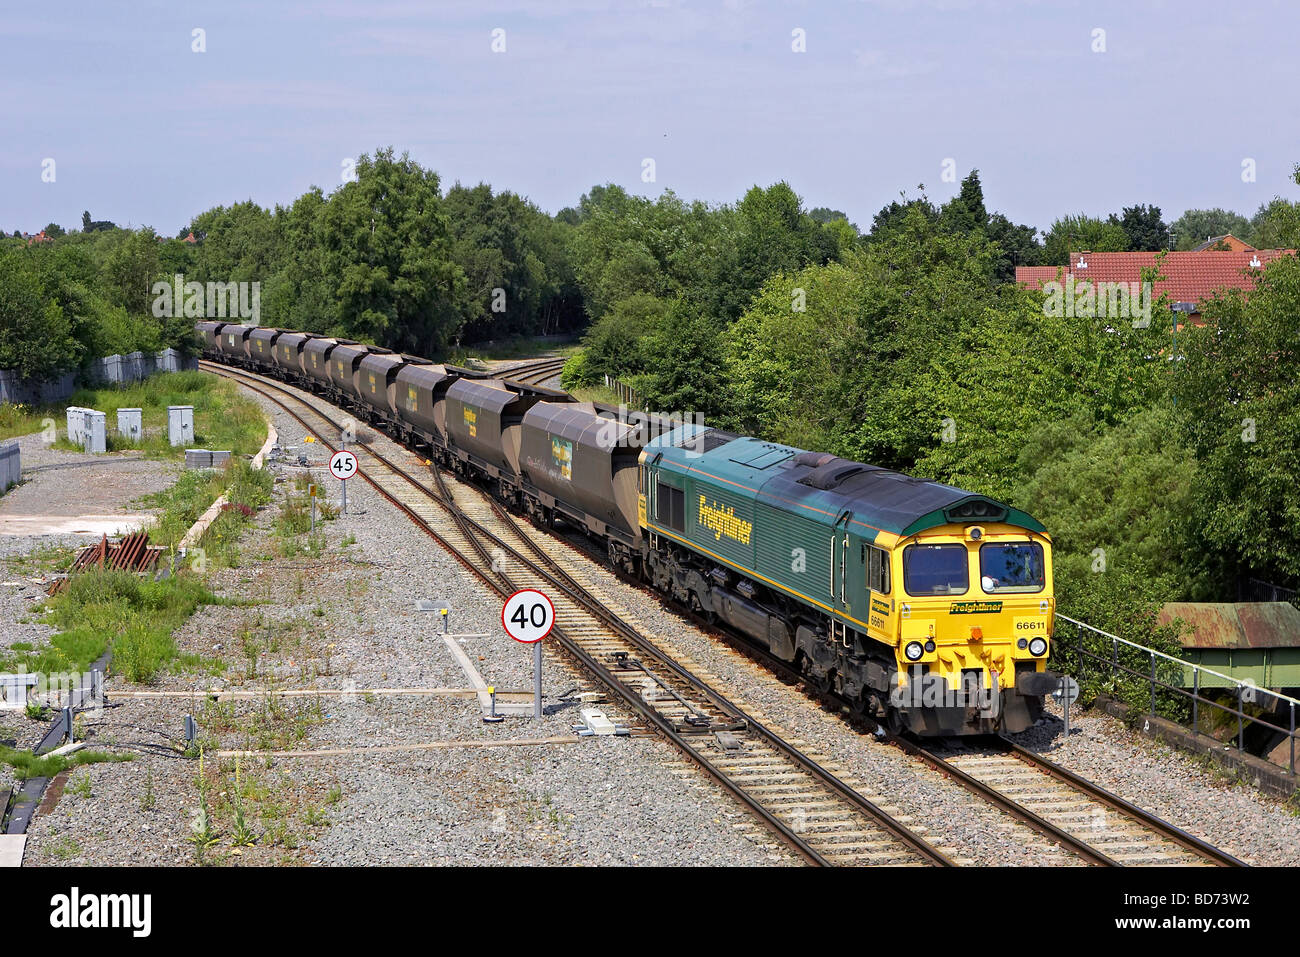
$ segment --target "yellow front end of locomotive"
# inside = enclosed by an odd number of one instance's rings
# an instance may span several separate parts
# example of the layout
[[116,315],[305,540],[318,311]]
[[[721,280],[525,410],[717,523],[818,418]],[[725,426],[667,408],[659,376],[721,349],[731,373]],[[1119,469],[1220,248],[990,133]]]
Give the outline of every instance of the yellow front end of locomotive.
[[991,524],[966,526],[942,526],[898,541],[892,553],[894,580],[901,583],[896,653],[900,686],[925,675],[941,679],[946,690],[997,692],[1014,688],[1022,675],[1044,671],[1050,651],[1054,612],[1050,537],[1015,526]]

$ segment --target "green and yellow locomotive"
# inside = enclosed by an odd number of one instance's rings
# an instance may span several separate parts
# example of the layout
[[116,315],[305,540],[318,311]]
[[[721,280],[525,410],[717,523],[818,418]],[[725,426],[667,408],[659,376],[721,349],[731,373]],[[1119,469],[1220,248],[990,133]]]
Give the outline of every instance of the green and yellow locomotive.
[[695,426],[685,426],[648,443],[641,456],[640,511],[645,538],[646,574],[657,587],[756,639],[778,658],[793,663],[818,686],[849,699],[894,728],[925,735],[1023,731],[1041,715],[1042,695],[1055,687],[1056,678],[1045,671],[1053,622],[1050,540],[1042,525],[1029,516],[986,497],[886,469]]

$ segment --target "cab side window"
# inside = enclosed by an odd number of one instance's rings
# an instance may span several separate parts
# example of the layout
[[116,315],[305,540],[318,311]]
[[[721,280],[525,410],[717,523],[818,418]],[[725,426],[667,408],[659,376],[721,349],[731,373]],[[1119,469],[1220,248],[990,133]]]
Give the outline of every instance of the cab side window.
[[867,546],[867,586],[869,590],[882,594],[889,594],[891,585],[890,574],[889,553],[879,548],[872,546]]

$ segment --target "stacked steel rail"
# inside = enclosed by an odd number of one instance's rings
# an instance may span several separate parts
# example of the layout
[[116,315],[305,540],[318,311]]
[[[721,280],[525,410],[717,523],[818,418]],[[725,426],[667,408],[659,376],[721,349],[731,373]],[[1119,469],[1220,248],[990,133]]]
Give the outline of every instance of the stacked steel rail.
[[[69,568],[68,575],[94,568],[111,571],[122,570],[145,572],[155,569],[161,552],[165,550],[162,546],[150,546],[148,532],[141,531],[128,534],[116,543],[110,543],[105,534],[99,543],[82,548]],[[64,577],[54,579],[47,592],[52,596],[64,588],[68,579]]]

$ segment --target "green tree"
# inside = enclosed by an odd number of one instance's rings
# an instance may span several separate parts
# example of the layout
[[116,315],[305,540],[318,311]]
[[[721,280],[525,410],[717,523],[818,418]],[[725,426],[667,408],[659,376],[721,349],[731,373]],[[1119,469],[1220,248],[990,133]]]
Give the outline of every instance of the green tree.
[[217,206],[196,216],[186,231],[205,236],[195,261],[195,273],[184,278],[204,282],[266,282],[280,265],[282,254],[275,219],[270,211],[249,200],[229,206]]
[[959,232],[983,231],[987,226],[989,215],[985,206],[982,187],[977,168],[966,176],[961,183],[958,195],[943,206],[940,211],[941,222],[944,228],[950,231]]
[[1071,253],[1085,250],[1095,252],[1128,251],[1129,236],[1119,223],[1078,214],[1057,219],[1045,236],[1041,260],[1044,265],[1065,265]]
[[1213,237],[1231,234],[1247,242],[1251,241],[1253,231],[1249,220],[1241,214],[1215,207],[1211,209],[1189,209],[1169,226],[1176,245],[1176,249],[1184,251],[1193,249]]
[[72,328],[59,305],[44,294],[34,262],[22,250],[0,250],[0,368],[16,371],[20,377],[40,380],[74,367],[81,355],[81,347],[72,334]]
[[[1179,415],[1167,402],[1138,408],[1128,419],[1110,426],[1099,424],[1085,410],[1039,427],[1024,437],[1017,471],[1024,477],[1008,494],[1011,501],[1043,522],[1052,533],[1058,584],[1064,580],[1063,592],[1077,605],[1086,591],[1115,571],[1127,571],[1144,582],[1140,593],[1153,604],[1199,597],[1196,582],[1202,570],[1193,538],[1197,512],[1197,461],[1182,439]],[[1094,617],[1085,619],[1099,627],[1107,627]]]
[[852,229],[854,233],[858,233],[858,227],[849,221],[847,215],[842,211],[825,207],[817,207],[808,211],[808,216],[814,221],[824,225],[839,221],[847,223]]
[[1300,473],[1300,261],[1289,255],[1270,264],[1248,299],[1239,292],[1210,299],[1204,306],[1205,326],[1190,329],[1185,343],[1186,359],[1174,385],[1189,441],[1200,463],[1197,512],[1202,533],[1211,550],[1225,557],[1228,573],[1251,573],[1272,581],[1300,582],[1300,487],[1294,477]]
[[1110,215],[1109,222],[1120,225],[1126,237],[1127,249],[1131,251],[1156,251],[1169,249],[1169,229],[1163,221],[1160,208],[1155,206],[1136,205],[1123,209],[1121,216]]
[[885,240],[895,228],[903,228],[910,220],[911,214],[919,214],[928,220],[938,220],[939,210],[931,203],[926,195],[923,184],[918,186],[920,197],[910,200],[904,192],[900,192],[900,201],[892,201],[875,214],[868,238],[868,242],[877,242]]
[[704,315],[684,300],[675,300],[654,323],[644,341],[644,349],[657,360],[648,373],[638,379],[637,384],[644,394],[650,408],[661,412],[696,413],[713,422],[723,412],[720,373],[722,355],[721,330],[717,321]]
[[594,385],[605,375],[629,382],[648,368],[646,339],[650,332],[661,324],[672,305],[670,301],[659,299],[647,293],[637,293],[620,301],[608,312],[592,324],[584,337],[584,368],[588,370],[588,380],[577,384]]
[[151,228],[146,227],[135,231],[126,231],[116,239],[103,267],[103,288],[109,301],[126,309],[128,313],[135,315],[150,315],[153,300],[152,285],[161,275],[158,237]]
[[328,198],[322,222],[322,242],[327,251],[327,274],[336,277],[340,327],[349,336],[403,351],[435,355],[456,337],[475,309],[467,294],[465,274],[452,258],[450,227],[442,207],[437,174],[421,167],[406,154],[396,159],[391,148],[358,158],[357,179],[344,185]]
[[[1272,201],[1262,205],[1252,220],[1253,243],[1257,248],[1266,249],[1300,247],[1300,203],[1295,203],[1276,196]],[[1300,164],[1295,165],[1292,179],[1300,186]]]
[[312,332],[343,331],[337,294],[337,280],[332,271],[331,253],[323,243],[326,199],[319,188],[313,187],[300,196],[288,207],[277,207],[275,211],[275,232],[279,247],[277,271],[267,280],[262,291],[262,307],[265,321],[273,325]]

